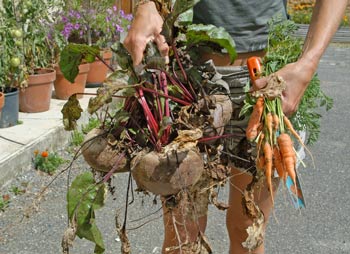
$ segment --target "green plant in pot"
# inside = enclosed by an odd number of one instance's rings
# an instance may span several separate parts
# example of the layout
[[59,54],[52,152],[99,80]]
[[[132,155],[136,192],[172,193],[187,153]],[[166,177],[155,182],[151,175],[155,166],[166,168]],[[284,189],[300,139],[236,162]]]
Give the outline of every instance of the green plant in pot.
[[[52,48],[48,36],[49,32],[49,28],[48,24],[52,22],[52,18],[50,12],[58,1],[35,0],[18,1],[6,0],[4,2],[5,9],[1,12],[4,20],[8,25],[4,33],[7,37],[7,44],[15,44],[11,48],[7,47],[5,51],[6,56],[4,61],[10,61],[12,67],[4,72],[4,76],[8,81],[4,84],[9,83],[10,87],[15,87],[19,89],[19,111],[33,113],[46,111],[50,108],[50,104],[53,86],[53,82],[56,76],[53,68],[54,56]],[[12,37],[8,37],[9,33]]]
[[10,127],[17,124],[19,107],[18,104],[18,86],[24,79],[22,69],[20,49],[23,35],[21,30],[18,26],[14,15],[13,14],[12,2],[8,1],[4,1],[2,6],[0,6],[0,50],[1,54],[0,61],[0,80],[1,104],[3,105],[0,117],[0,128]]
[[113,6],[114,1],[109,0],[99,1],[81,0],[83,1],[69,1],[65,7],[66,11],[63,11],[58,17],[56,24],[56,28],[61,34],[67,42],[72,43],[87,44],[85,45],[95,46],[100,49],[100,56],[91,62],[86,82],[88,87],[100,86],[105,79],[109,68],[107,66],[111,64],[112,53],[110,47],[113,42],[120,40],[121,34],[128,30],[132,16],[131,14],[126,14],[115,6]]

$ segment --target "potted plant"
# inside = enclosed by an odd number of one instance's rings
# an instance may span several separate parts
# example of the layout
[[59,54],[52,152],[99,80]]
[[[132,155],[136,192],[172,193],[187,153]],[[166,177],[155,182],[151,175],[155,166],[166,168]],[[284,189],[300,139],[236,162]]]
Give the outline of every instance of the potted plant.
[[53,57],[53,52],[48,39],[48,30],[46,25],[50,20],[50,6],[46,0],[18,1],[5,0],[4,4],[3,17],[4,24],[9,24],[4,29],[4,34],[7,44],[12,44],[16,47],[6,48],[5,62],[9,59],[12,69],[6,70],[6,74],[9,83],[11,79],[10,86],[19,88],[19,110],[23,112],[33,113],[47,111],[50,107],[53,85],[56,76],[53,67],[54,58]]
[[0,128],[6,128],[17,124],[18,120],[19,103],[18,102],[18,91],[17,86],[23,78],[20,67],[20,56],[18,52],[20,48],[22,35],[21,30],[16,25],[16,21],[13,15],[11,15],[12,11],[12,2],[4,0],[2,9],[0,5],[0,42],[1,40],[0,49],[1,54],[0,61],[0,92],[3,94],[2,99],[6,100],[6,104],[3,102],[2,112],[0,116]]
[[[89,11],[96,13],[92,20],[93,30],[92,37],[91,41],[101,49],[100,57],[106,62],[104,63],[98,58],[91,64],[89,73],[87,79],[87,84],[89,87],[100,86],[105,79],[108,71],[107,65],[111,64],[112,55],[112,51],[109,49],[112,43],[116,41],[120,41],[123,33],[126,33],[129,28],[131,21],[133,17],[132,14],[125,14],[123,10],[118,10],[117,6],[114,6],[110,8],[103,6],[97,6]],[[102,7],[102,10],[98,10]]]
[[[100,55],[90,65],[90,69],[86,78],[87,86],[92,87],[101,85],[106,77],[108,70],[107,66],[111,64],[112,53],[110,49],[111,44],[115,41],[119,41],[121,33],[125,32],[129,27],[132,16],[131,14],[125,14],[122,10],[118,10],[116,6],[112,6],[114,1],[109,0],[99,1],[98,3],[88,0],[83,1],[74,1],[65,6],[66,11],[61,12],[56,23],[55,29],[59,31],[61,39],[63,38],[66,42],[84,44],[92,46],[95,46],[101,50]],[[62,46],[64,43],[60,43]],[[56,82],[58,84],[58,78]]]

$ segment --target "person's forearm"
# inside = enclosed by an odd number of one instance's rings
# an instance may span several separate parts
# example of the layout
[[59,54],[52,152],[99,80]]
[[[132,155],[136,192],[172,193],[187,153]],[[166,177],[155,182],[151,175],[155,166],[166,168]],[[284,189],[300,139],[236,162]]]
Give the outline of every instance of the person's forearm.
[[348,0],[339,0],[335,1],[325,0],[317,0],[314,8],[312,18],[306,38],[304,43],[303,52],[301,58],[309,62],[314,70],[315,71],[320,60],[320,59],[338,28],[345,11]]

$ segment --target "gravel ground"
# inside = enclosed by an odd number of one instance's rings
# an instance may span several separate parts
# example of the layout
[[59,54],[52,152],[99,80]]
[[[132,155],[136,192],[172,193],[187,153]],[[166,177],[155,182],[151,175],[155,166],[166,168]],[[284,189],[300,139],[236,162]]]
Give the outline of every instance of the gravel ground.
[[[32,168],[16,178],[0,190],[0,194],[9,194],[11,203],[0,214],[0,254],[38,254],[61,253],[61,240],[67,224],[66,205],[67,181],[68,173],[63,173],[54,180],[38,203],[37,197],[44,187],[48,185],[56,175],[50,176]],[[135,193],[135,201],[129,206],[128,219],[129,236],[133,253],[144,254],[154,254],[161,253],[162,233],[162,220],[159,199],[155,205],[153,196]],[[120,215],[120,220],[124,219],[125,195],[126,185],[128,178],[128,174],[118,174],[113,181],[113,185],[117,187],[114,195],[109,194],[105,207],[96,212],[97,224],[102,232],[106,247],[105,254],[120,253],[120,240],[116,234],[114,218],[117,211]],[[213,230],[211,234],[209,229],[208,237],[210,241],[220,240],[215,247],[220,253],[227,252],[227,243],[224,216],[220,216],[214,220],[216,226],[222,228],[220,236]],[[88,241],[77,238],[70,254],[92,253],[95,246]],[[79,158],[73,165],[70,178],[73,179],[76,175],[90,169],[83,159]],[[67,160],[72,159],[72,153],[62,150],[57,153]],[[10,191],[15,187],[26,190],[24,194],[15,195]],[[57,172],[62,171],[68,164],[60,166]],[[219,213],[216,209],[212,207],[209,213]],[[130,228],[138,228],[133,230]]]

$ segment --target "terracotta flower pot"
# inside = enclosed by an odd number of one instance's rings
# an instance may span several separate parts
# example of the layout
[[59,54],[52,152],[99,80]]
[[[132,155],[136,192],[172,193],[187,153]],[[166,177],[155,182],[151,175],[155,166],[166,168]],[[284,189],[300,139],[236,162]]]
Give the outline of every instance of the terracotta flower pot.
[[63,74],[58,66],[55,67],[56,71],[56,81],[54,82],[55,94],[56,98],[59,99],[67,100],[71,95],[78,93],[77,98],[81,98],[83,97],[82,93],[83,93],[85,89],[88,72],[90,68],[90,63],[85,63],[87,64],[83,64],[79,65],[79,73],[75,79],[74,83],[69,82],[68,80],[64,78]]
[[5,100],[5,96],[3,92],[0,92],[0,113],[1,111],[4,106]]
[[49,69],[43,68],[35,71],[36,73],[29,76],[28,87],[27,87],[19,92],[19,111],[24,112],[33,113],[49,111],[51,99],[53,87],[53,83],[56,78],[56,71],[53,69]]
[[[101,86],[101,85],[104,81],[107,75],[108,69],[108,67],[101,61],[96,58],[96,61],[90,64],[90,69],[87,78],[87,87],[94,87]],[[112,51],[106,50],[104,50],[102,55],[104,60],[107,64],[110,64],[111,62],[112,55]]]

